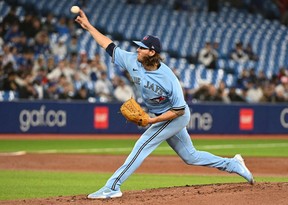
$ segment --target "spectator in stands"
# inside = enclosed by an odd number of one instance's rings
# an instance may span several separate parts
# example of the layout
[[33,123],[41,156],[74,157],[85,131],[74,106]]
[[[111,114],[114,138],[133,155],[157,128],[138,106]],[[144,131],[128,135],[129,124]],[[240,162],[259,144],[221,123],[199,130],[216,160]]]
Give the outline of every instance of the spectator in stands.
[[208,94],[204,100],[204,101],[217,102],[223,102],[222,95],[222,93],[218,91],[214,85],[213,84],[209,84],[208,87]]
[[269,85],[269,81],[263,70],[261,70],[260,72],[259,70],[257,77],[257,81],[260,87],[261,86],[262,87],[267,85],[268,83]]
[[32,72],[33,67],[34,63],[34,56],[35,58],[33,50],[29,49],[28,49],[26,50],[25,50],[23,54],[18,59],[17,63],[18,65],[18,69],[19,71],[28,72]]
[[286,76],[282,76],[279,84],[275,87],[276,101],[279,102],[288,102],[288,77]]
[[96,94],[99,98],[100,102],[110,102],[112,100],[113,94],[113,86],[110,80],[109,80],[106,72],[102,71],[99,79],[96,81],[95,86],[95,92]]
[[16,81],[17,76],[16,72],[12,71],[10,71],[7,76],[3,80],[3,84],[1,90],[8,91],[13,91],[17,92],[19,89],[19,85]]
[[19,19],[16,14],[17,9],[18,8],[14,6],[12,7],[11,7],[9,11],[5,17],[3,18],[2,22],[2,26],[4,33],[5,34],[8,29],[14,24],[18,24],[18,26],[20,22]]
[[247,89],[247,93],[244,94],[246,94],[245,97],[246,102],[251,103],[256,103],[260,102],[260,101],[263,96],[263,92],[261,88],[258,84],[257,82],[249,81],[248,80]]
[[67,47],[67,53],[69,58],[71,59],[73,56],[78,54],[78,39],[76,35],[73,35],[68,42]]
[[85,83],[81,78],[79,74],[80,73],[76,71],[73,76],[73,82],[72,82],[75,89],[75,90],[79,90],[81,87],[81,86],[85,84]]
[[210,87],[206,84],[202,84],[204,85],[200,85],[199,88],[194,91],[190,92],[192,93],[192,101],[197,100],[195,101],[199,101],[201,102],[206,100],[204,99],[207,99],[208,94],[209,96],[209,91],[208,88]]
[[78,67],[79,57],[78,59],[78,54],[74,53],[72,53],[68,59],[69,59],[69,61],[70,67],[74,67],[72,68],[76,67],[74,68]]
[[87,4],[87,0],[78,0],[79,7],[84,8],[86,8]]
[[79,63],[78,61],[79,65],[82,63],[88,63],[88,59],[89,61],[87,54],[88,53],[84,50],[82,50],[78,53],[80,54],[79,57]]
[[50,44],[50,40],[47,32],[43,31],[41,31],[37,33],[34,39],[34,44],[33,48],[35,55],[35,56],[42,55],[46,55],[46,56],[50,54],[51,53]]
[[228,96],[231,102],[246,102],[245,99],[240,95],[242,94],[239,94],[236,88],[236,86],[235,88],[234,86],[230,88],[229,91]]
[[[75,99],[75,91],[72,83],[70,83],[66,81],[62,86],[62,91],[59,95],[59,99],[64,100],[68,100]],[[78,90],[77,94],[79,92]],[[76,98],[78,98],[77,96]]]
[[62,74],[59,79],[57,83],[58,87],[59,97],[59,99],[71,99],[73,97],[74,93],[73,85],[69,80],[68,82],[67,77],[63,74]]
[[3,47],[3,57],[2,66],[4,67],[9,63],[11,63],[13,70],[17,71],[17,65],[16,60],[12,52],[13,46],[12,48],[11,44],[5,44]]
[[[55,32],[59,35],[64,35],[71,36],[71,40],[67,46],[67,54],[60,57],[66,61],[68,56],[70,66],[67,65],[68,70],[63,72],[67,79],[73,80],[78,85],[78,89],[85,84],[85,80],[81,79],[81,84],[78,78],[72,79],[71,77],[79,66],[79,58],[81,63],[85,63],[91,68],[90,77],[84,78],[90,82],[101,78],[103,70],[107,73],[107,66],[102,62],[100,54],[96,53],[95,58],[89,59],[85,51],[78,56],[78,45],[77,38],[74,34],[77,28],[72,19],[66,19],[66,17],[58,17],[50,13],[45,17],[41,16],[37,16],[30,11],[25,11],[25,16],[17,16],[17,7],[12,6],[8,14],[2,18],[0,32],[0,45],[3,49],[0,48],[0,88],[7,87],[8,72],[9,73],[16,72],[16,77],[8,85],[12,85],[10,89],[16,86],[16,91],[19,91],[19,79],[28,74],[33,69],[34,81],[27,83],[27,85],[36,87],[39,99],[43,98],[43,94],[45,86],[48,82],[47,76],[61,76],[61,74],[56,74],[55,62],[59,62],[51,54],[49,35]],[[243,90],[243,98],[249,96],[249,92],[248,85],[250,81],[257,84],[262,89],[263,95],[260,101],[275,102],[283,102],[287,100],[285,96],[287,83],[281,78],[288,75],[287,68],[282,67],[278,74],[273,75],[272,80],[268,79],[263,71],[256,75],[254,70],[249,70],[245,69],[237,81],[237,92],[239,95],[238,89]],[[257,61],[259,58],[252,49],[252,44],[248,44],[244,50],[241,42],[241,49],[238,49],[238,45],[235,45],[235,60],[239,62],[246,62],[247,59]],[[202,86],[196,93],[201,100],[214,100],[210,93],[216,93],[213,88]],[[71,98],[71,83],[61,85],[62,89],[65,94],[58,93],[58,98]],[[284,7],[288,0],[274,0],[278,3],[283,18],[287,13],[287,7]],[[223,100],[229,95],[223,83],[223,88],[220,84],[216,94],[221,96]],[[205,56],[203,54],[204,58],[203,64],[208,67],[215,68],[214,62],[209,65],[205,63]],[[130,81],[125,79],[125,83],[134,88]],[[179,6],[188,1],[179,2]],[[200,51],[199,53],[199,63],[200,61]],[[75,69],[70,69],[75,65]],[[91,73],[95,76],[91,78]],[[140,1],[143,3],[149,1]],[[59,84],[59,78],[56,83]],[[58,91],[60,87],[56,86]],[[184,8],[177,7],[181,10]],[[262,2],[259,0],[257,4]],[[128,80],[130,76],[126,76]],[[28,90],[32,90],[31,86]],[[22,12],[18,14],[22,15]],[[62,54],[56,54],[57,56]],[[216,57],[221,58],[221,56]]]
[[86,82],[91,81],[91,70],[89,64],[85,63],[81,63],[79,67],[79,70],[75,71],[78,72],[80,80],[83,82]]
[[36,72],[40,69],[47,70],[46,61],[44,55],[39,55],[35,61],[34,60],[33,69],[33,73],[38,73]]
[[47,32],[50,35],[54,33],[56,33],[56,22],[54,18],[54,15],[52,13],[48,13],[48,14],[45,19],[45,20],[42,25],[43,31]]
[[279,70],[277,77],[279,81],[280,81],[283,76],[288,76],[288,69],[284,68],[286,67],[281,67]]
[[88,92],[86,88],[84,87],[86,86],[82,86],[76,93],[74,97],[72,98],[75,100],[88,100]]
[[182,11],[187,10],[188,10],[190,9],[190,5],[188,0],[174,0],[173,9],[179,11],[184,10]]
[[141,3],[141,0],[126,0],[126,3],[129,4],[137,4]]
[[92,81],[95,81],[101,77],[101,72],[107,72],[107,67],[105,63],[103,62],[102,62],[100,54],[96,53],[95,53],[94,57],[91,59],[89,63],[90,67],[91,70],[90,75]]
[[71,34],[69,32],[69,29],[67,25],[67,18],[65,16],[61,16],[56,24],[56,32],[60,35],[58,36],[63,36]]
[[271,84],[267,84],[263,86],[262,87],[263,91],[263,95],[261,99],[260,98],[260,102],[262,102],[267,103],[267,102],[271,103],[275,103],[276,101],[275,88],[275,84],[273,83],[269,83]]
[[67,62],[65,60],[61,60],[58,64],[58,66],[52,71],[47,75],[48,80],[51,81],[58,82],[59,79],[62,74],[64,74],[69,82],[70,81],[71,81],[75,71],[73,70],[68,67],[67,66]]
[[265,3],[263,3],[263,0],[249,0],[247,1],[243,1],[244,6],[248,8],[246,9],[251,13],[256,14],[254,13],[259,13],[264,12],[264,8],[263,8]]
[[[94,55],[93,62],[94,60],[94,65],[97,69],[98,72],[96,73],[100,74],[102,71],[107,72],[107,67],[105,63],[103,62],[99,53],[97,53]],[[99,74],[98,77],[100,77]]]
[[4,41],[6,42],[10,42],[14,44],[17,44],[18,43],[20,39],[21,33],[19,29],[19,24],[17,23],[13,24],[12,24],[8,29],[4,37]]
[[24,15],[24,20],[20,22],[20,29],[27,38],[29,41],[29,37],[30,39],[33,35],[31,34],[32,30],[31,32],[31,27],[33,23],[33,19],[34,17],[30,12],[26,12],[25,17]]
[[78,35],[77,34],[77,29],[78,27],[76,23],[75,25],[75,22],[73,18],[69,18],[68,20],[67,18],[67,23],[68,27],[67,25],[69,31],[69,35],[74,36]]
[[33,16],[32,21],[32,25],[29,26],[29,29],[27,29],[27,37],[32,40],[33,43],[33,40],[40,31],[42,31],[42,26],[41,22],[39,18],[35,16]]
[[43,99],[44,92],[44,88],[47,84],[48,83],[47,74],[47,70],[41,67],[41,68],[38,69],[34,76],[34,81],[33,83],[36,90],[37,90],[38,96],[39,99]]
[[1,50],[1,47],[0,49],[0,87],[1,89],[1,84],[3,77],[5,73],[4,74],[3,64],[2,66],[4,52]]
[[18,42],[14,44],[17,49],[18,53],[21,54],[25,53],[26,52],[30,49],[30,50],[33,49],[29,44],[28,46],[28,40],[25,34],[24,33],[21,33],[20,37],[19,35],[19,39]]
[[133,91],[133,89],[130,85],[126,84],[124,80],[122,78],[118,78],[118,84],[117,84],[115,89],[114,90],[114,96],[116,100],[120,102],[124,102],[131,98],[131,97],[135,99],[135,95]]
[[48,86],[45,86],[43,95],[43,99],[50,100],[57,100],[59,99],[59,95],[58,90],[57,82],[53,81],[51,81],[46,85]]
[[276,4],[278,7],[280,14],[281,19],[280,19],[282,24],[287,25],[288,25],[288,0],[273,0]]
[[254,68],[251,68],[249,71],[249,78],[248,76],[249,80],[250,81],[256,84],[257,82],[258,84],[258,77],[257,76]]
[[229,88],[227,88],[226,84],[223,80],[221,81],[220,81],[217,91],[219,96],[222,98],[223,102],[228,103],[230,102],[230,100],[228,96],[229,90]]
[[38,97],[38,93],[36,88],[34,87],[33,82],[33,76],[31,74],[27,74],[24,78],[24,80],[23,85],[19,87],[18,94],[20,99],[37,99]]
[[64,37],[60,37],[58,40],[58,42],[56,44],[52,45],[52,53],[56,59],[62,60],[66,58],[67,54],[67,50],[66,39]]
[[252,45],[251,44],[247,44],[247,45],[244,51],[245,51],[245,54],[246,52],[249,58],[249,60],[254,61],[258,61],[259,59],[259,58],[255,53],[253,50]]
[[237,78],[236,83],[236,88],[240,89],[244,89],[247,88],[247,84],[250,79],[249,77],[249,73],[247,69],[244,68],[241,73],[239,77]]
[[199,62],[205,65],[206,68],[211,69],[216,69],[216,62],[218,57],[218,53],[213,47],[210,42],[206,42],[204,47],[200,50],[199,54],[198,59]]
[[0,50],[2,53],[2,46],[4,45],[4,41],[3,36],[4,38],[4,33],[3,29],[1,25],[1,22],[0,24]]
[[236,49],[232,50],[231,55],[231,59],[235,60],[236,62],[243,63],[247,62],[249,59],[249,58],[248,54],[244,51],[242,42],[238,42],[235,44],[235,48]]
[[54,57],[51,55],[47,57],[47,74],[51,72],[55,69],[56,66]]

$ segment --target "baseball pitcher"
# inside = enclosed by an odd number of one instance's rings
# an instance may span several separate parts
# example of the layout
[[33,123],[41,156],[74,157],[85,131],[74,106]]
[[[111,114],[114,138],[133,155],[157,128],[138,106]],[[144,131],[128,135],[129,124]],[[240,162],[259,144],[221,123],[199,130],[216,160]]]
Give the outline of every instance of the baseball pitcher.
[[80,9],[79,14],[75,21],[88,31],[99,45],[104,48],[111,57],[113,62],[123,68],[127,69],[132,78],[135,85],[140,92],[149,112],[155,114],[151,117],[132,99],[122,105],[121,110],[126,119],[141,126],[145,126],[149,125],[149,127],[141,136],[136,143],[133,149],[122,166],[110,177],[104,187],[97,191],[88,195],[88,199],[100,199],[121,197],[122,195],[120,188],[126,179],[139,167],[146,157],[165,140],[187,165],[195,165],[211,167],[232,173],[236,173],[245,178],[251,184],[255,183],[251,173],[245,165],[242,157],[239,153],[233,158],[224,158],[202,151],[196,150],[186,129],[188,123],[190,118],[190,111],[185,101],[180,83],[169,67],[163,63],[160,55],[161,51],[161,43],[158,37],[150,35],[145,36],[141,41],[133,41],[138,46],[137,53],[125,51],[115,45],[112,40],[101,33],[91,25],[84,12]]

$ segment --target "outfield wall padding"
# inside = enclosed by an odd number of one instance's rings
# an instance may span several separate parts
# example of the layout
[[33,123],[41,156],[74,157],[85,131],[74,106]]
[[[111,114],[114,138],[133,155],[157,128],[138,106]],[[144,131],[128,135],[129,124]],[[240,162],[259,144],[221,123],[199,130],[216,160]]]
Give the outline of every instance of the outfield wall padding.
[[[130,134],[141,133],[146,129],[137,126],[131,123],[127,123],[123,116],[119,113],[120,104],[116,103],[107,104],[82,102],[46,102],[42,101],[32,102],[28,101],[22,102],[0,102],[0,133],[56,133],[67,134],[71,133],[76,134],[95,134],[99,133],[114,134]],[[201,104],[190,104],[191,117],[190,122],[187,127],[190,134],[284,134],[288,134],[288,105],[282,104]]]

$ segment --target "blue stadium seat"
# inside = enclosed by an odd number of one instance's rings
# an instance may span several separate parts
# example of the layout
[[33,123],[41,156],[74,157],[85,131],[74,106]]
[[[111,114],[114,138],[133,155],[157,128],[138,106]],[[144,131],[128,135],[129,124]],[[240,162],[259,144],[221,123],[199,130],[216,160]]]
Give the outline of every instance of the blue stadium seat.
[[[225,80],[228,85],[232,85],[236,78],[231,74],[222,73],[226,68],[230,68],[234,69],[236,75],[242,71],[245,67],[253,67],[258,71],[263,70],[269,76],[279,71],[279,67],[284,66],[288,66],[288,54],[287,49],[288,45],[288,29],[277,21],[273,21],[265,19],[259,14],[251,14],[243,10],[238,10],[229,6],[229,4],[222,4],[219,13],[207,13],[207,1],[201,1],[195,0],[189,1],[192,6],[193,12],[179,11],[172,10],[173,0],[164,1],[162,0],[156,5],[135,4],[131,5],[125,4],[126,1],[110,0],[108,4],[106,0],[90,1],[88,6],[84,8],[90,18],[91,23],[101,30],[112,37],[117,36],[120,45],[123,49],[136,50],[131,44],[131,40],[140,40],[146,34],[153,34],[159,36],[162,41],[165,54],[166,62],[170,67],[177,67],[181,72],[181,77],[187,87],[193,87],[197,84],[191,79],[201,72],[201,77],[210,80],[213,84]],[[206,41],[219,42],[219,52],[220,58],[217,63],[217,70],[208,72],[199,65],[192,65],[182,59],[192,56],[196,56]],[[63,15],[73,17],[68,8],[80,2],[76,0],[64,0],[60,1],[56,0],[19,0],[18,2],[23,5],[28,3],[34,5],[40,11],[47,11],[52,12],[57,16]],[[255,52],[260,57],[258,62],[249,62],[245,65],[241,65],[231,61],[228,57],[229,53],[234,47],[235,43],[240,40],[244,45],[251,44]],[[80,48],[84,50],[91,56],[100,52],[112,73],[117,71],[118,67],[112,64],[110,59],[94,41],[88,32],[83,32],[80,37]],[[2,17],[6,15],[10,7],[4,2],[0,0],[0,13]],[[265,8],[276,9],[267,1],[265,1]],[[55,41],[60,36],[51,36],[51,42]],[[19,8],[18,15],[24,15],[24,11]],[[184,73],[189,74],[188,78]],[[177,59],[172,58],[177,56]]]

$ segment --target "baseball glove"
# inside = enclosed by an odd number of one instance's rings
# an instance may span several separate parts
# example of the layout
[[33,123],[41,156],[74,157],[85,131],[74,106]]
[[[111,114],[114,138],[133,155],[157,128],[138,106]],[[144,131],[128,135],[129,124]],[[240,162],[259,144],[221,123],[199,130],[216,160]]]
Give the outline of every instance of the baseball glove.
[[123,103],[120,109],[121,112],[124,117],[129,121],[135,123],[140,126],[142,126],[144,127],[148,125],[149,116],[141,107],[132,97],[131,99],[130,99]]

